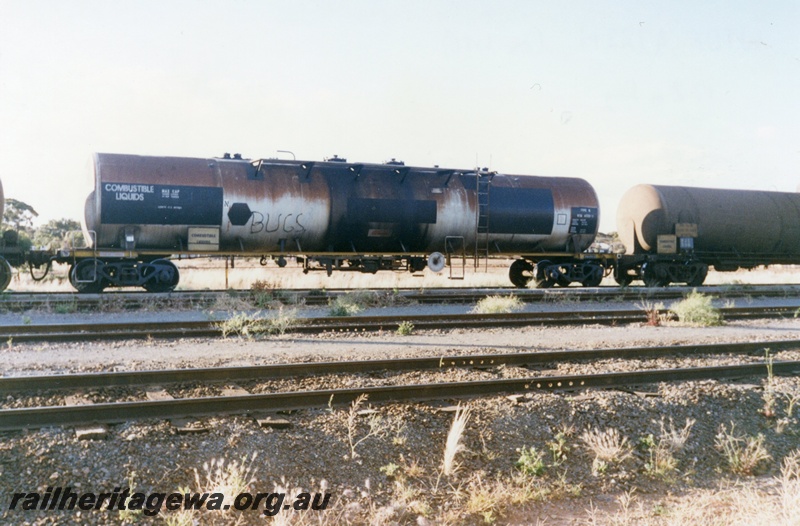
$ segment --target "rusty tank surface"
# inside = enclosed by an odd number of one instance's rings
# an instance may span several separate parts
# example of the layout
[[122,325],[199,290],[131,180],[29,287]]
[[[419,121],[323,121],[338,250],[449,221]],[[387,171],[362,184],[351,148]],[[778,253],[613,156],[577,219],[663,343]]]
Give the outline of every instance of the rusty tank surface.
[[171,254],[214,253],[274,258],[283,267],[287,256],[296,256],[306,270],[353,270],[372,273],[378,270],[441,270],[452,255],[479,258],[516,255],[524,257],[549,252],[572,254],[588,249],[597,234],[599,208],[595,190],[583,179],[501,174],[486,170],[407,166],[393,159],[385,163],[352,163],[336,156],[322,161],[246,159],[237,154],[214,158],[155,157],[114,154],[95,154],[93,165],[94,189],[85,203],[84,232],[89,246],[95,251],[113,255],[74,262],[70,280],[79,290],[95,291],[109,285],[142,285],[149,290],[169,290],[177,284],[177,269],[165,259]]
[[617,220],[619,234],[628,254],[656,254],[659,235],[675,235],[677,224],[696,225],[696,236],[693,241],[693,250],[698,259],[713,265],[719,270],[733,270],[737,268],[776,263],[800,263],[800,194],[779,192],[700,188],[671,186],[639,185],[627,191],[619,204]]
[[582,179],[511,175],[468,170],[410,167],[394,160],[384,164],[348,163],[337,157],[324,162],[210,158],[206,159],[100,154],[94,156],[95,191],[87,198],[84,223],[92,244],[102,247],[181,250],[187,248],[189,227],[219,228],[219,249],[255,253],[427,253],[444,250],[446,237],[462,237],[466,245],[487,241],[490,253],[505,254],[551,251],[582,251],[593,242],[597,230],[598,202],[593,188]]

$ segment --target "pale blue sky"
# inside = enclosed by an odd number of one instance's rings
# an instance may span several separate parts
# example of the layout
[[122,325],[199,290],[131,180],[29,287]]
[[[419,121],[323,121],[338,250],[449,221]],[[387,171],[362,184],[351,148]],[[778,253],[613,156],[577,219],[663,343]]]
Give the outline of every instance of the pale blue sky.
[[633,184],[650,183],[795,191],[800,183],[800,35],[800,2],[592,1],[163,1],[0,0],[0,176],[7,195],[31,203],[44,218],[80,217],[87,192],[88,158],[94,152],[216,157],[225,152],[240,152],[248,157],[271,157],[278,150],[293,150],[299,158],[317,160],[335,153],[354,161],[381,162],[395,156],[409,164],[470,168],[477,164],[510,173],[584,177],[595,186],[602,204],[601,230],[614,230],[618,197]]

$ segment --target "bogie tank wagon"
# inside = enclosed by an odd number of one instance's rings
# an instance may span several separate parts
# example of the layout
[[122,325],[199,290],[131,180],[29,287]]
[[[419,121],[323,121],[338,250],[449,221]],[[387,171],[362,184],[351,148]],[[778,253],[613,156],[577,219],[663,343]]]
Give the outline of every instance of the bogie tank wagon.
[[772,264],[795,264],[800,262],[800,193],[700,188],[675,186],[639,185],[627,190],[619,204],[617,222],[620,240],[624,244],[626,255],[620,258],[614,273],[619,283],[624,284],[641,277],[648,286],[662,286],[674,282],[685,282],[691,285],[702,284],[710,265],[719,272]]
[[[272,259],[284,267],[287,257],[296,257],[306,270],[375,272],[379,270],[441,271],[447,261],[497,257],[517,257],[510,270],[511,281],[521,287],[534,277],[545,286],[579,281],[598,285],[605,268],[581,255],[596,238],[599,210],[597,196],[591,185],[582,179],[503,174],[486,170],[407,166],[394,159],[384,164],[352,163],[336,156],[321,162],[267,159],[245,159],[238,155],[215,158],[156,157],[112,154],[94,154],[94,190],[86,199],[84,223],[85,248],[62,252],[58,260],[71,263],[70,281],[81,292],[97,292],[108,286],[141,286],[150,291],[171,291],[179,281],[178,270],[169,257],[187,255],[260,256],[263,264]],[[533,267],[552,253],[546,264]]]

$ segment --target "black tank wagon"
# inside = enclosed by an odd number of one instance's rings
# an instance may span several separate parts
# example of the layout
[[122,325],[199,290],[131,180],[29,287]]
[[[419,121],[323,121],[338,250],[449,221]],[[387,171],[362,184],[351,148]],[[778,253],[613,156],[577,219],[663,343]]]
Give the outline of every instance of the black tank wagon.
[[[108,286],[141,286],[151,291],[169,291],[179,283],[178,269],[167,258],[174,255],[258,256],[276,260],[282,267],[288,257],[298,257],[306,270],[375,272],[379,270],[440,271],[452,257],[482,258],[520,256],[511,269],[512,282],[523,286],[532,267],[525,255],[552,253],[563,256],[582,253],[596,239],[599,205],[593,188],[583,179],[501,174],[487,171],[408,166],[394,159],[384,164],[350,163],[337,156],[322,162],[242,158],[238,155],[207,159],[103,154],[94,155],[94,190],[85,203],[84,233],[88,248],[61,253],[58,260],[71,263],[70,281],[80,292],[99,291]],[[582,263],[571,274],[590,274],[592,284],[603,278],[600,266],[584,272]]]

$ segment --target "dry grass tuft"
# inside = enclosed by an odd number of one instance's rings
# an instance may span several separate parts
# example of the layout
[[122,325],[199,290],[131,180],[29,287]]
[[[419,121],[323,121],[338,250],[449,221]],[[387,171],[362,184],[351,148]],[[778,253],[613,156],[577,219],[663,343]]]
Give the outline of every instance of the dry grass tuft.
[[339,295],[334,298],[329,300],[329,316],[352,316],[362,312],[365,308],[387,307],[413,304],[414,302],[399,294],[398,290],[388,291],[382,291],[357,290]]
[[687,418],[684,427],[679,429],[675,427],[671,416],[666,426],[663,417],[660,421],[660,438],[659,442],[664,444],[664,448],[673,453],[681,451],[685,445],[690,435],[692,428],[696,422],[695,419]]
[[228,290],[228,293],[217,295],[213,303],[210,308],[211,312],[219,311],[226,312],[232,312],[249,310],[253,308],[251,302],[240,296]]
[[641,524],[641,518],[643,515],[642,503],[637,503],[636,509],[632,506],[636,500],[634,496],[635,488],[618,495],[616,500],[618,505],[618,510],[612,514],[608,512],[601,514],[594,504],[590,502],[590,507],[587,511],[587,524],[591,526],[599,525],[632,526]]
[[[256,456],[255,452],[248,462],[244,457],[241,461],[226,462],[224,458],[214,459],[203,464],[203,475],[196,468],[194,471],[196,488],[192,489],[184,487],[179,489],[179,493],[185,494],[192,493],[218,493],[224,495],[225,505],[232,507],[235,497],[241,493],[249,491],[256,480],[256,471],[253,466]],[[210,511],[203,509],[183,509],[166,512],[162,516],[164,523],[170,526],[189,526],[200,523],[205,524],[229,524],[230,514],[223,511]],[[128,521],[134,517],[127,517]]]
[[524,306],[519,297],[512,295],[507,296],[488,296],[480,300],[470,312],[478,314],[498,314],[515,312],[521,310]]
[[222,331],[223,337],[236,336],[242,338],[251,339],[261,335],[276,334],[282,335],[300,322],[296,308],[285,308],[281,306],[278,310],[272,312],[265,316],[260,311],[250,314],[242,312],[234,314],[228,319],[219,322],[215,325]]
[[254,452],[248,464],[244,458],[240,461],[227,462],[223,459],[213,459],[203,465],[204,474],[201,478],[200,473],[195,469],[195,480],[198,488],[211,493],[220,493],[225,495],[226,501],[231,500],[239,494],[243,492],[255,481],[253,464],[257,456]]
[[694,419],[687,419],[683,428],[676,428],[671,417],[668,423],[662,418],[659,423],[661,432],[656,440],[651,434],[640,439],[640,444],[644,447],[649,458],[644,468],[648,473],[658,476],[668,476],[677,469],[679,463],[675,455],[682,450],[689,437],[692,428],[695,423]]
[[604,473],[610,464],[618,464],[630,457],[633,451],[633,447],[629,443],[627,437],[621,436],[615,428],[608,428],[602,431],[592,428],[581,434],[581,439],[587,447],[595,456],[592,466],[593,474],[598,475]]
[[664,308],[664,304],[660,302],[654,303],[648,300],[642,300],[641,302],[636,304],[636,307],[644,312],[647,318],[646,325],[651,326],[660,326],[666,320],[666,316],[661,314],[661,312]]
[[358,419],[361,413],[361,406],[367,401],[368,397],[366,394],[360,394],[352,403],[349,409],[346,422],[348,437],[348,443],[350,450],[350,458],[354,459],[359,456],[356,450],[358,446],[366,440],[372,437],[381,437],[386,435],[391,427],[390,423],[384,419],[378,413],[373,413],[368,416],[368,429],[366,433],[359,437],[358,430]]
[[792,523],[796,524],[800,523],[800,448],[787,455],[782,462],[781,471],[779,495],[781,499],[781,518],[787,523]]
[[467,406],[462,407],[460,404],[457,409],[450,429],[447,438],[444,453],[442,472],[444,476],[450,476],[455,473],[458,467],[455,462],[455,458],[458,453],[464,450],[461,440],[471,413],[471,409]]
[[664,524],[668,526],[691,524],[737,526],[795,526],[800,524],[800,450],[796,450],[783,459],[780,476],[762,482],[761,487],[753,483],[738,483],[734,486],[710,491],[701,490],[692,495],[689,499],[670,509],[664,520],[645,521],[646,524]]
[[[511,506],[520,507],[532,502],[541,501],[551,494],[549,490],[538,480],[519,474],[510,477],[499,475],[493,479],[484,480],[484,475],[479,472],[471,477],[464,489],[456,492],[461,499],[453,500],[463,500],[463,507],[460,511],[470,516],[478,516],[485,524],[492,524],[505,515]],[[464,516],[456,516],[459,506],[451,511],[450,515],[454,515],[453,520],[454,525],[464,523]],[[444,523],[448,517],[440,517]]]
[[715,445],[725,458],[732,472],[739,475],[750,475],[757,474],[772,457],[764,446],[765,436],[759,433],[756,437],[748,436],[736,436],[735,431],[735,426],[732,422],[729,432],[724,424],[720,426],[720,430],[716,437]]

